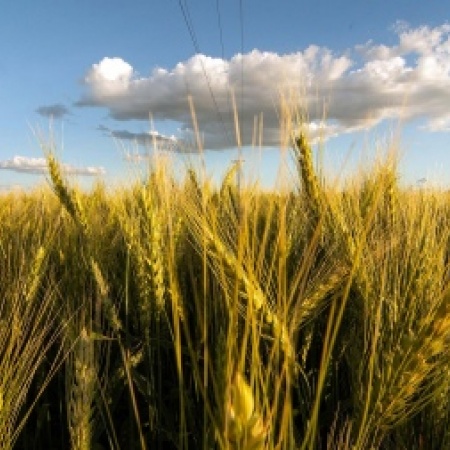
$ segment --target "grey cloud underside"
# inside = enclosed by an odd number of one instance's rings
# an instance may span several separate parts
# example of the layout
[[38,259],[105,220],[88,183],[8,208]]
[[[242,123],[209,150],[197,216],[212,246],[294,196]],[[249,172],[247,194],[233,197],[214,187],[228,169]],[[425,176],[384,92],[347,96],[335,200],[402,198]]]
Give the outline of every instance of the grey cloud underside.
[[145,145],[150,144],[155,141],[162,142],[169,141],[172,140],[168,137],[157,135],[153,136],[149,133],[142,132],[138,133],[131,132],[127,130],[112,130],[108,128],[103,126],[99,126],[98,128],[100,131],[104,131],[107,135],[117,139],[124,140],[135,141],[141,144]]
[[50,118],[59,119],[65,116],[66,115],[70,114],[70,111],[62,104],[57,103],[59,104],[45,105],[47,106],[41,106],[36,109],[36,113],[44,117]]
[[[79,106],[93,106],[107,108],[111,117],[119,121],[134,120],[148,121],[150,113],[154,120],[171,120],[179,123],[180,127],[192,135],[192,120],[187,96],[192,97],[205,148],[219,149],[236,145],[232,98],[232,91],[239,113],[242,141],[244,145],[250,144],[254,138],[255,117],[263,117],[263,145],[278,145],[280,141],[280,118],[284,105],[289,104],[307,112],[311,132],[326,137],[374,126],[385,119],[406,119],[420,117],[426,119],[428,129],[436,131],[450,130],[450,114],[447,109],[450,102],[450,25],[432,28],[424,27],[413,29],[398,27],[398,45],[390,47],[368,43],[357,46],[353,52],[337,55],[325,48],[312,46],[301,52],[283,55],[255,50],[244,55],[237,55],[229,60],[197,55],[169,70],[156,68],[148,77],[138,78],[132,66],[119,58],[105,58],[90,69],[85,78],[86,90],[84,97],[78,102]],[[326,122],[319,126],[325,111]],[[127,139],[126,132],[121,131],[122,137]],[[355,56],[363,58],[359,64]]]
[[135,144],[149,148],[157,146],[159,149],[166,150],[189,153],[192,152],[196,152],[191,142],[186,139],[177,139],[173,136],[167,136],[154,132],[133,132],[126,130],[114,130],[102,125],[101,125],[96,128],[107,136],[122,141],[128,141]]

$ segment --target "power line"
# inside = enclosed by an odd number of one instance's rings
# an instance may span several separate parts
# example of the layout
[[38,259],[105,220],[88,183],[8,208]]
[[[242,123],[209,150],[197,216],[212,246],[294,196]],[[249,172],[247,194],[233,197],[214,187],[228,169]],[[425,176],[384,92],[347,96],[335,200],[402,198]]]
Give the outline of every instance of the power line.
[[[219,36],[221,48],[221,55],[222,61],[225,61],[225,51],[224,38],[220,6],[220,0],[216,0],[216,7],[217,17],[219,32]],[[231,107],[231,102],[230,95],[227,95],[227,105],[229,113],[229,116],[228,118],[231,122],[232,118]],[[229,77],[229,75],[227,72],[227,85],[230,93],[231,93]]]
[[239,6],[240,24],[240,28],[241,50],[241,103],[241,110],[243,110],[243,106],[244,86],[244,26],[243,5],[243,0],[239,0]]
[[[182,12],[184,20],[189,32],[196,54],[201,54],[200,49],[196,35],[194,25],[190,15],[189,8],[186,0],[178,0],[178,3]],[[202,58],[200,58],[200,62],[203,74],[205,78],[210,95],[219,120],[222,126],[226,139],[229,144],[231,143],[228,131],[219,108],[217,101],[212,88],[210,78],[208,75]],[[223,47],[223,40],[222,45]]]
[[219,0],[216,0],[216,8],[218,20],[219,34],[220,38],[221,50],[221,55],[223,61],[225,57],[224,45],[223,36],[223,32],[222,25],[220,8],[219,4]]
[[241,132],[241,145],[238,149],[239,153],[239,160],[240,162],[238,170],[238,181],[239,193],[241,189],[241,180],[242,174],[241,174],[243,158],[242,160],[242,150],[241,146],[244,139],[245,132],[243,116],[244,110],[244,53],[244,27],[243,4],[243,0],[239,0],[239,6],[240,28],[241,50],[241,77],[240,84],[241,82],[240,108],[241,112],[240,119],[241,124],[240,128]]
[[191,39],[193,43],[194,47],[196,53],[200,53],[200,51],[193,24],[190,14],[188,6],[186,0],[184,0],[184,6],[182,0],[179,0],[179,5],[183,15],[184,20],[189,32]]

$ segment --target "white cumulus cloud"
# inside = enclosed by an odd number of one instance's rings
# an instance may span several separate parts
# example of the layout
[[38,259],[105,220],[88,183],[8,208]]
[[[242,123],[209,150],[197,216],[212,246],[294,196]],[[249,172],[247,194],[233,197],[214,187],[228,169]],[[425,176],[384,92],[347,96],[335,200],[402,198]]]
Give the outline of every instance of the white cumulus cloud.
[[133,74],[133,67],[120,58],[105,58],[98,64],[94,64],[86,76],[85,81],[93,83],[98,82],[121,83],[125,84],[129,81]]
[[[149,113],[157,120],[171,120],[179,123],[182,130],[192,137],[192,120],[188,102],[188,94],[192,97],[205,148],[220,149],[236,144],[233,111],[232,92],[239,113],[242,142],[246,145],[254,142],[256,118],[263,118],[263,145],[278,145],[280,141],[280,115],[287,102],[297,103],[307,110],[310,130],[326,137],[372,127],[386,119],[407,119],[420,117],[427,121],[427,128],[432,131],[449,130],[450,78],[450,25],[446,24],[435,28],[423,27],[411,29],[404,23],[396,25],[398,45],[388,46],[367,42],[339,55],[324,47],[312,45],[303,51],[285,54],[256,50],[227,59],[215,58],[199,54],[168,69],[156,68],[147,76],[140,76],[129,63],[119,58],[106,58],[91,67],[84,79],[86,90],[78,105],[107,108],[111,117],[119,121],[134,119],[148,121]],[[326,121],[321,127],[317,125],[323,118],[325,112]]]
[[[47,165],[45,158],[33,158],[21,156],[14,156],[13,158],[0,161],[0,169],[23,173],[34,174],[45,174],[48,172]],[[70,175],[93,176],[102,175],[106,173],[105,169],[102,167],[95,167],[91,166],[79,167],[67,164],[62,164],[62,167],[65,172]]]

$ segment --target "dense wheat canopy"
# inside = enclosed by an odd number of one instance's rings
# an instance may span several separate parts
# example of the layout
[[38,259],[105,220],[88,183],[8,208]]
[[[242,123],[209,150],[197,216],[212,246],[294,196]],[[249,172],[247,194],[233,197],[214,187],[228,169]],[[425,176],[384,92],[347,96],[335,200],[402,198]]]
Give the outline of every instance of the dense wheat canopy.
[[301,133],[291,145],[299,174],[292,190],[270,192],[238,183],[239,163],[232,165],[218,187],[191,168],[184,179],[175,179],[166,160],[153,161],[145,178],[121,190],[108,190],[100,184],[87,193],[70,184],[51,148],[46,150],[50,186],[28,193],[4,193],[0,198],[0,412],[1,448],[146,449],[376,449],[421,448],[442,449],[450,447],[449,362],[450,326],[449,279],[450,198],[446,192],[406,189],[398,185],[395,156],[391,153],[373,167],[337,189],[318,176],[309,139]]

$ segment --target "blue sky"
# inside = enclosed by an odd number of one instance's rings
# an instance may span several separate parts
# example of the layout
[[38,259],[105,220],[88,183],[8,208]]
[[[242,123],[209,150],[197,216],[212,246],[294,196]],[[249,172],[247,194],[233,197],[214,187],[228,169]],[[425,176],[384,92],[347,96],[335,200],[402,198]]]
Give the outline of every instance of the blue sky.
[[[450,10],[444,1],[397,0],[389,2],[377,0],[302,1],[274,0],[169,0],[159,1],[77,0],[20,0],[2,3],[0,20],[0,189],[33,186],[46,178],[40,141],[48,141],[51,122],[58,156],[80,183],[88,185],[98,175],[109,183],[124,182],[137,170],[131,160],[143,159],[157,142],[178,160],[195,159],[196,146],[187,96],[192,96],[205,149],[204,153],[209,174],[218,175],[237,155],[230,90],[234,92],[239,115],[247,170],[260,173],[264,184],[271,184],[276,174],[280,153],[280,127],[278,114],[288,102],[290,110],[308,109],[307,129],[312,139],[321,139],[324,161],[338,175],[345,160],[356,162],[375,153],[377,144],[398,128],[402,179],[409,185],[422,178],[448,185],[450,178],[445,169],[450,166],[450,28],[447,21]],[[261,149],[251,148],[255,119],[262,120]]]

